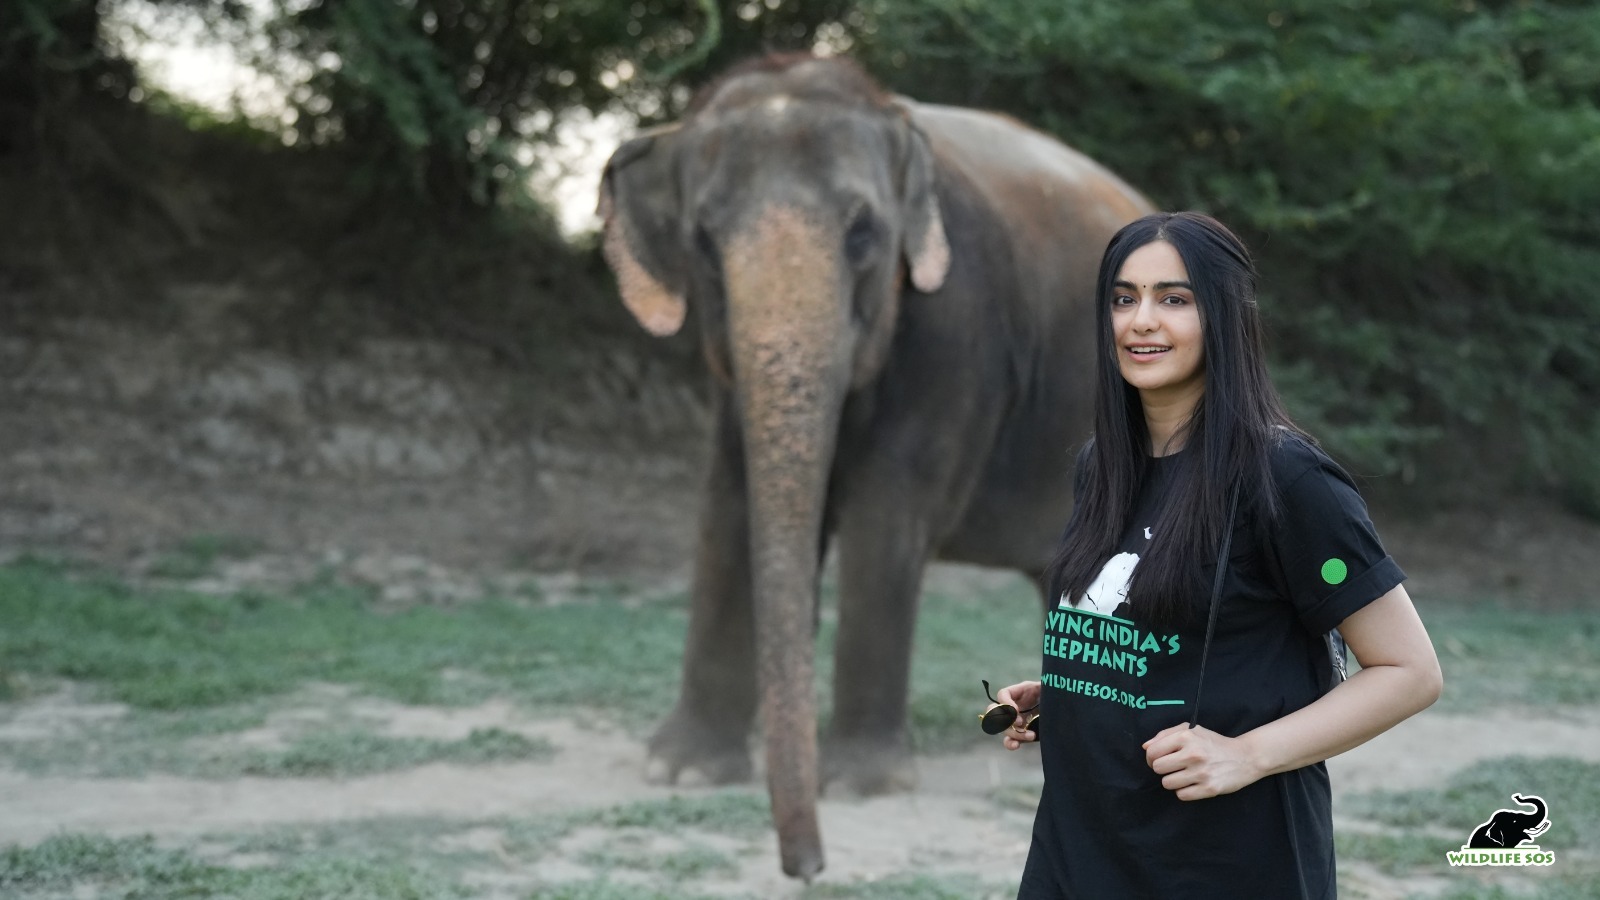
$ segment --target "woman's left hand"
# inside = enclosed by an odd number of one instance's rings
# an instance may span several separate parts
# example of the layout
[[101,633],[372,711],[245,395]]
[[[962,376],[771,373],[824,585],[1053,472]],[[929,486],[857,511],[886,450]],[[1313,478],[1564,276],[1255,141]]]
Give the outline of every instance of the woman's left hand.
[[1263,774],[1250,757],[1246,742],[1238,738],[1229,738],[1202,727],[1191,728],[1186,724],[1178,724],[1163,730],[1142,745],[1149,765],[1162,779],[1162,786],[1175,792],[1180,800],[1197,800],[1234,792],[1258,780]]

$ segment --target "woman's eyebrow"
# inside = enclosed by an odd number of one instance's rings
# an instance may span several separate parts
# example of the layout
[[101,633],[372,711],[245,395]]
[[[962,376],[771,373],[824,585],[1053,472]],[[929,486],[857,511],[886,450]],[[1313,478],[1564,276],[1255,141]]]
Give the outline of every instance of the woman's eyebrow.
[[[1179,280],[1177,281],[1167,281],[1157,282],[1154,286],[1156,290],[1164,290],[1174,288],[1180,288],[1189,290],[1193,290],[1192,284],[1186,281]],[[1114,287],[1133,289],[1137,286],[1128,281],[1119,279],[1114,282]]]

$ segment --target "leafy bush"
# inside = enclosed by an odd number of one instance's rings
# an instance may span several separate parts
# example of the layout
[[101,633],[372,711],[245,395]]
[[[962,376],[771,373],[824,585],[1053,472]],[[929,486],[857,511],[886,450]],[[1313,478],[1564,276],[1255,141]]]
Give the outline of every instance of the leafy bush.
[[878,71],[919,98],[999,108],[1044,127],[1108,164],[1166,208],[1203,208],[1235,226],[1257,251],[1267,280],[1264,301],[1280,358],[1298,362],[1280,369],[1294,407],[1334,450],[1365,472],[1472,476],[1563,489],[1579,509],[1600,510],[1600,462],[1584,450],[1595,438],[1594,394],[1600,385],[1600,300],[1587,288],[1600,266],[1600,50],[1600,8],[1588,3],[1373,0],[1265,0],[1036,3],[1031,0],[882,0],[858,40]]

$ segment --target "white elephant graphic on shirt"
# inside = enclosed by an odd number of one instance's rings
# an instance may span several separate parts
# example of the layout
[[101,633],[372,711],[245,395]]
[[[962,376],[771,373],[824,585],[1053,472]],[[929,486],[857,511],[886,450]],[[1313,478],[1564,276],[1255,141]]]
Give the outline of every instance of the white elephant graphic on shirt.
[[1079,609],[1086,612],[1110,616],[1126,601],[1132,574],[1140,559],[1140,555],[1130,552],[1121,552],[1110,558],[1104,565],[1094,581],[1085,592],[1080,603],[1073,605],[1065,595],[1060,599],[1059,606]]

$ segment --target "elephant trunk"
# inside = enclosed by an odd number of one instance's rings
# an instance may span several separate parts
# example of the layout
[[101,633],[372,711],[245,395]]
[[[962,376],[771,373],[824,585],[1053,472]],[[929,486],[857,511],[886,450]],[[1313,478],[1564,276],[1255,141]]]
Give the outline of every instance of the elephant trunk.
[[818,763],[814,677],[815,609],[825,499],[840,412],[849,382],[848,319],[840,295],[839,260],[823,230],[789,207],[773,207],[728,247],[724,262],[731,358],[745,438],[757,661],[768,785],[785,874],[809,881],[824,865],[817,815]]
[[1546,818],[1547,808],[1541,797],[1533,796],[1513,795],[1513,799],[1520,804],[1535,806],[1536,812],[1527,816],[1532,822],[1531,828],[1536,826]]

